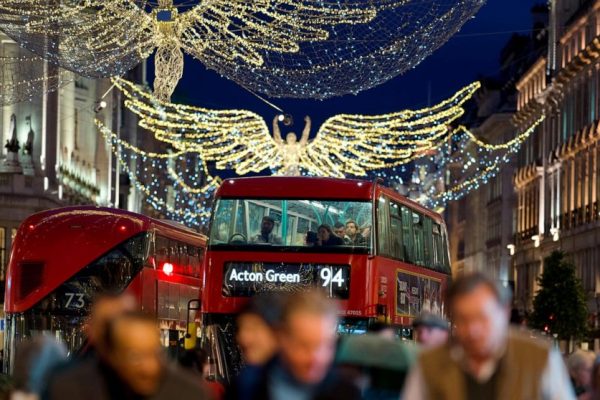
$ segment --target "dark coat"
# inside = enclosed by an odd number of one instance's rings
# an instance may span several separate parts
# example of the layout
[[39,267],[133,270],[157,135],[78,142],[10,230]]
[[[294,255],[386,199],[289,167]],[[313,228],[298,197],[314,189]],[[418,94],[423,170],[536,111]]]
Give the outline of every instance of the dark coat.
[[165,370],[160,388],[156,394],[149,397],[143,397],[132,393],[110,368],[102,364],[95,358],[90,358],[70,365],[55,373],[50,382],[46,396],[47,400],[67,399],[72,400],[112,400],[117,399],[130,400],[167,400],[186,399],[205,400],[211,398],[201,383],[186,372],[169,365]]
[[[280,368],[277,360],[273,360],[264,367],[249,367],[241,372],[232,386],[227,392],[226,400],[285,400],[287,399],[273,399],[270,394],[269,385],[269,377],[275,368]],[[361,400],[360,391],[351,380],[347,379],[335,370],[330,370],[326,377],[318,386],[311,400]]]

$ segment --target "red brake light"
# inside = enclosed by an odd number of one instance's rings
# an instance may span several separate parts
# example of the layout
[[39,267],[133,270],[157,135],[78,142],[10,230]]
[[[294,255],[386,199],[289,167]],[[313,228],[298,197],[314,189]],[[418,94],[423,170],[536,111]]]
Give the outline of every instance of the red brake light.
[[119,231],[124,232],[128,229],[127,228],[125,225],[120,225],[119,227]]
[[36,227],[32,224],[28,225],[29,230],[32,230]]
[[163,272],[167,275],[172,275],[174,268],[172,263],[164,263],[162,267]]

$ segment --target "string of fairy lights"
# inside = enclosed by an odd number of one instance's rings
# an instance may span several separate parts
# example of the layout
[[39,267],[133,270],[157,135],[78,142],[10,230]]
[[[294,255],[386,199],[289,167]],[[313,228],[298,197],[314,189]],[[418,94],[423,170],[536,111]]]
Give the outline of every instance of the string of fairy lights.
[[[210,213],[210,201],[220,182],[216,172],[220,169],[231,169],[241,176],[250,171],[280,173],[284,154],[275,146],[264,119],[246,110],[212,110],[161,101],[148,91],[123,79],[115,79],[114,84],[123,93],[126,107],[139,117],[139,125],[147,130],[148,137],[143,142],[153,141],[156,147],[173,149],[167,152],[146,151],[119,138],[97,119],[96,124],[132,181],[152,206],[171,217],[191,225],[205,224]],[[488,182],[529,137],[542,120],[537,121],[505,143],[485,143],[464,126],[449,128],[450,124],[463,114],[462,104],[472,97],[480,84],[474,83],[460,90],[453,96],[431,107],[418,110],[408,110],[379,116],[349,115],[334,116],[320,128],[317,134],[298,158],[301,174],[307,176],[340,176],[349,177],[380,176],[392,187],[412,161],[437,163],[437,171],[431,171],[427,179],[444,182],[443,186],[431,185],[421,200],[426,206],[437,209]],[[341,149],[346,141],[358,141],[361,135],[368,139],[347,151],[348,156]],[[461,166],[452,181],[448,181],[447,170]]]

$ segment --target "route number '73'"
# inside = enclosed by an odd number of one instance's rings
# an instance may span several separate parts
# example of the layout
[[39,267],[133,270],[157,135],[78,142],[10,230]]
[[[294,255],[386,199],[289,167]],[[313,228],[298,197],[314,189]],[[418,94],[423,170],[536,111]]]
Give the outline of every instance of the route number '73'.
[[80,309],[84,307],[85,306],[84,295],[85,294],[79,293],[66,292],[65,295],[67,299],[65,306],[67,308],[73,308]]
[[338,289],[342,287],[344,283],[343,273],[342,269],[337,270],[334,275],[333,268],[324,268],[320,270],[320,277],[323,282],[321,286],[326,287],[334,283],[337,283]]

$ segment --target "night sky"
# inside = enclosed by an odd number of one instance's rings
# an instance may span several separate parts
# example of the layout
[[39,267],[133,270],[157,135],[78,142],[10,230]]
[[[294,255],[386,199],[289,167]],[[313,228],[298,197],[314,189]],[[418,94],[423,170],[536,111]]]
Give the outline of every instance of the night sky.
[[[532,26],[531,7],[541,0],[488,0],[475,17],[466,23],[461,31],[441,48],[414,69],[373,89],[354,95],[344,96],[322,101],[316,100],[294,100],[268,99],[295,117],[296,124],[292,129],[298,133],[302,130],[303,116],[309,114],[313,119],[313,135],[325,119],[339,113],[377,114],[427,106],[430,91],[432,104],[452,95],[457,90],[475,80],[482,75],[493,75],[499,72],[499,52],[514,31],[527,35]],[[173,98],[177,101],[209,108],[243,108],[259,113],[269,122],[277,112],[237,85],[204,68],[200,63],[186,56],[184,76]]]

